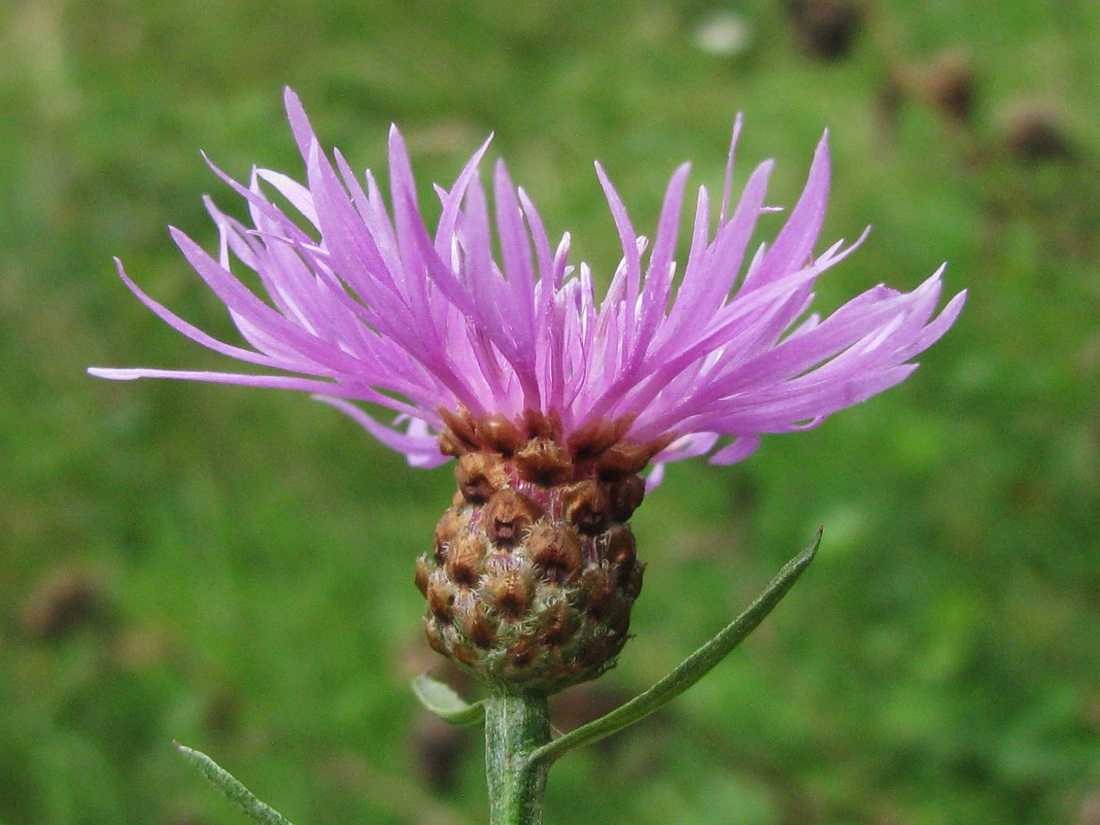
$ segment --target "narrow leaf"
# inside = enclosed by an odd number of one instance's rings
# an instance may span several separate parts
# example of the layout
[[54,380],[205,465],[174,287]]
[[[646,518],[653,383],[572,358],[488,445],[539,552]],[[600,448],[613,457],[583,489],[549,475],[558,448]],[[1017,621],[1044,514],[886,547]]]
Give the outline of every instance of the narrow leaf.
[[576,729],[537,749],[532,755],[532,761],[553,761],[574,748],[598,741],[641,720],[656,711],[687,690],[707,674],[759,625],[790,589],[813,559],[821,540],[822,532],[820,528],[813,543],[785,565],[768,586],[740,616],[648,690],[603,717]]
[[174,742],[176,749],[203,773],[207,780],[219,790],[254,822],[264,825],[291,825],[291,823],[275,810],[261,801],[241,783],[202,752],[195,750]]

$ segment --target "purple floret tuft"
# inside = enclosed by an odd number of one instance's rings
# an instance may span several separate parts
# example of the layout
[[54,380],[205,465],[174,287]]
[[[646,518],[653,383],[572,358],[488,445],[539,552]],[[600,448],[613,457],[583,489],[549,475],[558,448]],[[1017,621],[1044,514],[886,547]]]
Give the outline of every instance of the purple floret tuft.
[[[449,190],[436,187],[442,210],[433,233],[422,219],[406,147],[396,127],[389,134],[389,207],[371,173],[361,183],[337,151],[332,162],[322,150],[297,97],[288,89],[286,102],[292,129],[307,168],[305,185],[272,170],[255,170],[247,187],[218,172],[249,204],[251,227],[206,204],[222,235],[216,257],[174,228],[171,235],[188,261],[225,305],[248,347],[215,340],[145,294],[118,265],[124,283],[164,322],[201,345],[274,374],[95,368],[89,372],[108,379],[175,378],[308,391],[352,416],[377,438],[424,468],[444,462],[436,440],[444,425],[441,409],[517,419],[530,409],[560,421],[563,438],[598,420],[630,420],[625,438],[641,443],[676,434],[656,463],[708,454],[714,463],[740,462],[756,449],[762,434],[803,429],[904,380],[916,367],[911,360],[945,334],[962,309],[966,292],[955,295],[937,315],[942,268],[909,294],[875,286],[824,318],[810,313],[815,279],[857,247],[839,242],[814,256],[829,190],[829,156],[825,139],[818,145],[805,188],[775,242],[748,253],[773,163],[765,162],[752,173],[736,204],[731,204],[733,155],[741,120],[735,126],[724,191],[713,236],[709,193],[700,186],[686,262],[677,278],[676,252],[688,167],[676,169],[668,188],[652,245],[636,232],[618,194],[598,163],[596,168],[622,244],[623,257],[602,300],[597,301],[590,269],[568,265],[569,235],[553,246],[535,207],[498,161],[492,175],[492,207],[477,172],[489,142],[476,151]],[[231,271],[242,266],[256,274],[267,296],[261,298]],[[397,413],[385,424],[354,402],[367,402]],[[300,213],[292,219],[265,192],[269,187]]]

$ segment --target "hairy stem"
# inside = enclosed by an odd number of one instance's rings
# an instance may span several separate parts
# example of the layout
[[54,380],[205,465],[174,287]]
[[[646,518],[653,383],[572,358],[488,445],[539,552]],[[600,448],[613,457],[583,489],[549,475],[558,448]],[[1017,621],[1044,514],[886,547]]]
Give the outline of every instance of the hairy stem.
[[485,707],[486,737],[486,765],[490,810],[490,825],[541,825],[543,800],[549,766],[547,761],[533,761],[531,755],[550,741],[550,732],[548,702],[545,694],[533,693],[499,694],[487,700]]

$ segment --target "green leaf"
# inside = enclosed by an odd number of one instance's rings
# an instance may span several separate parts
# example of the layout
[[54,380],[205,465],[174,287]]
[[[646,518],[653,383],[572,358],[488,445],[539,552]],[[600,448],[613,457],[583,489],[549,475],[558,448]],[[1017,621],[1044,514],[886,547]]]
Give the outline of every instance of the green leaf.
[[740,616],[648,690],[603,717],[580,727],[537,749],[532,755],[532,761],[553,761],[574,748],[600,740],[641,720],[662,707],[694,685],[739,645],[761,622],[787,593],[813,559],[823,535],[820,528],[813,543],[785,565],[768,586]]
[[275,810],[261,801],[241,783],[202,752],[195,750],[174,742],[176,749],[201,770],[208,781],[218,789],[253,821],[262,825],[292,825],[289,821]]
[[429,711],[447,723],[461,727],[483,724],[485,717],[484,702],[472,704],[467,703],[449,686],[423,674],[412,680],[412,688],[419,701]]

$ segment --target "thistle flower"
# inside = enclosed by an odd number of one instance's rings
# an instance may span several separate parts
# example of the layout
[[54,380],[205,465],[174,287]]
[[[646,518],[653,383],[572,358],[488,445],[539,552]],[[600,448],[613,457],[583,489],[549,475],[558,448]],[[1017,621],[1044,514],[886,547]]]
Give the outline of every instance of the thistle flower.
[[[912,359],[942,336],[959,314],[966,294],[956,295],[937,316],[942,268],[909,294],[876,286],[824,318],[809,313],[816,278],[856,248],[839,242],[815,257],[830,182],[826,140],[818,145],[803,193],[774,241],[748,252],[773,163],[758,165],[733,205],[731,174],[740,120],[735,126],[715,229],[709,192],[700,186],[686,261],[679,274],[675,256],[689,166],[678,167],[669,184],[652,245],[636,232],[617,192],[598,163],[596,167],[624,253],[601,301],[588,266],[570,266],[568,234],[554,247],[533,203],[498,161],[492,176],[492,209],[477,173],[489,141],[477,150],[450,189],[436,188],[442,210],[433,233],[421,216],[407,152],[398,130],[391,129],[389,147],[390,208],[369,171],[361,183],[338,151],[332,162],[322,150],[296,95],[286,91],[289,120],[308,172],[305,185],[273,170],[257,169],[247,187],[214,170],[249,203],[251,229],[206,202],[222,238],[215,258],[176,228],[170,232],[186,258],[226,306],[248,348],[217,340],[147,296],[118,266],[125,284],[168,325],[204,346],[275,374],[96,368],[91,373],[111,379],[172,378],[304,390],[346,412],[416,466],[430,467],[456,456],[459,494],[436,528],[435,548],[418,561],[417,583],[429,602],[428,635],[432,645],[496,684],[551,690],[598,674],[611,664],[625,641],[631,606],[642,584],[628,519],[667,462],[705,454],[718,465],[743,460],[759,446],[761,435],[804,429],[905,379],[915,368]],[[233,265],[253,271],[267,294],[265,301],[232,272]],[[353,402],[366,402],[397,414],[387,423]],[[296,220],[267,193],[267,187],[300,215]]]

